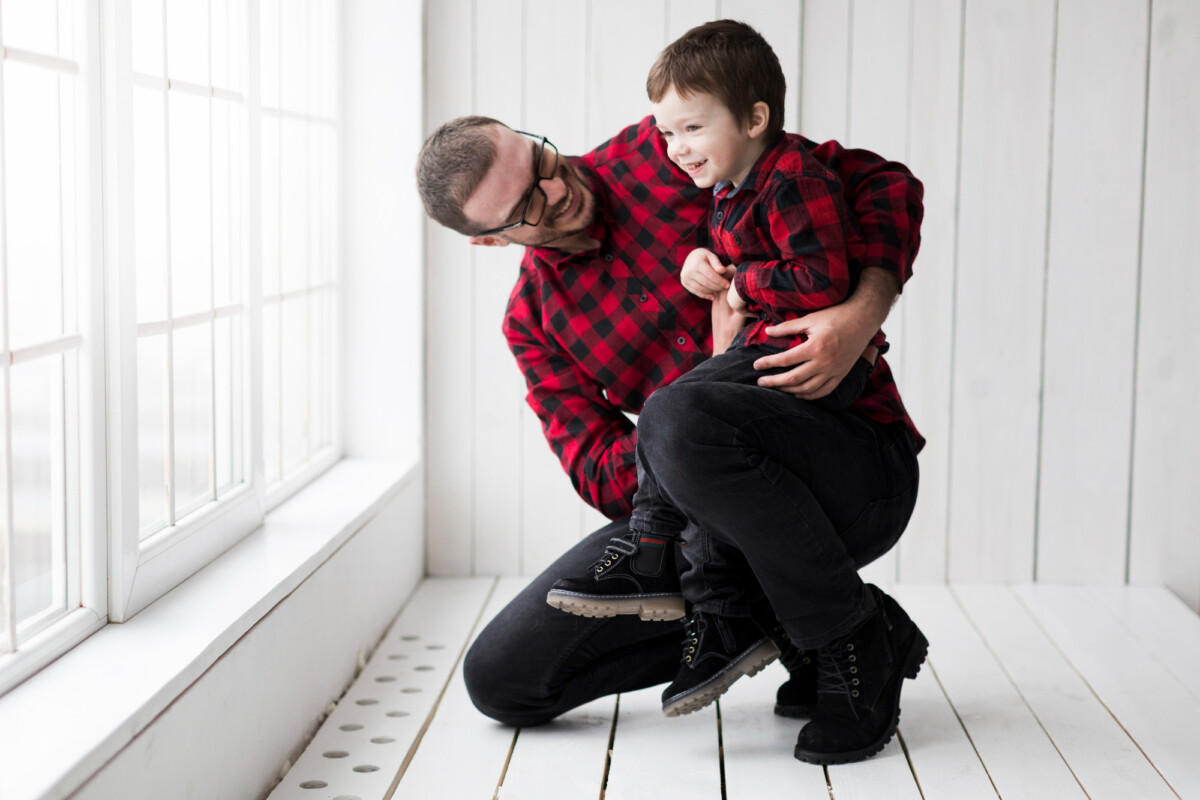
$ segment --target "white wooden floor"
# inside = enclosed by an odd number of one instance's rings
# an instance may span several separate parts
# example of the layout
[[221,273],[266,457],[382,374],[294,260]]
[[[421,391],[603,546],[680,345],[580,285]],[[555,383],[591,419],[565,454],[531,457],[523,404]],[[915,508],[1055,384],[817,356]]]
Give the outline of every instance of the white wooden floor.
[[814,798],[823,800],[1012,798],[1016,800],[1200,798],[1200,619],[1166,590],[1149,588],[897,586],[892,591],[930,638],[930,655],[917,680],[905,682],[900,731],[883,753],[863,763],[822,769],[791,758],[800,721],[778,719],[771,712],[775,689],[786,675],[778,665],[739,683],[713,708],[673,720],[661,715],[658,688],[597,700],[544,727],[516,730],[493,723],[473,709],[461,681],[461,655],[474,634],[524,583],[519,579],[427,579],[412,597],[364,670],[269,800],[310,799],[519,800],[668,800]]

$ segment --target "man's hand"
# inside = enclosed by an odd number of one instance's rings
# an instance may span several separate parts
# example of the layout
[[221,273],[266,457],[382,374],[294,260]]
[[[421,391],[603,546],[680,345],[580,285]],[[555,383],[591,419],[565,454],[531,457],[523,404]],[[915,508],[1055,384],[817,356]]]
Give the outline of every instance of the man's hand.
[[[685,289],[696,296],[713,301],[730,286],[730,281],[725,277],[727,268],[721,264],[719,258],[709,250],[704,248],[696,248],[689,253],[681,269],[681,282]],[[732,266],[728,271],[732,275]]]
[[747,317],[743,316],[732,309],[727,298],[727,293],[721,291],[713,302],[712,311],[712,321],[714,348],[713,355],[719,355],[728,349],[737,333],[747,323]]
[[897,282],[893,276],[882,269],[872,267],[865,270],[853,295],[841,304],[809,313],[799,319],[789,320],[765,330],[769,336],[780,337],[807,334],[807,340],[785,352],[760,358],[753,364],[756,369],[795,366],[792,370],[779,374],[762,376],[758,382],[760,386],[777,388],[807,400],[819,399],[832,391],[848,373],[860,355],[873,361],[877,354],[876,348],[869,345],[874,334],[883,323],[898,292]]

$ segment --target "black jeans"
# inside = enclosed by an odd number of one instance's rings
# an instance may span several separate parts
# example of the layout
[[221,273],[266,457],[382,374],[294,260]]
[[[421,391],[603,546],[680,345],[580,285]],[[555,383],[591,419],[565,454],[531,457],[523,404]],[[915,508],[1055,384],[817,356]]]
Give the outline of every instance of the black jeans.
[[[691,519],[692,528],[684,542],[683,552],[689,565],[682,579],[683,596],[693,608],[727,616],[750,616],[750,603],[763,594],[738,550],[704,535],[703,520]],[[629,528],[637,533],[677,539],[689,523],[689,518],[662,492],[654,469],[648,467],[644,450],[639,444],[637,452],[638,486]],[[761,371],[753,369],[753,363],[762,356],[783,351],[772,347],[753,346],[732,349],[703,363],[677,380],[674,385],[717,382],[726,382],[754,386],[762,375],[787,371],[783,368]],[[831,412],[844,410],[862,394],[874,366],[861,357],[834,391],[812,403]],[[659,413],[648,421],[643,415],[638,422],[639,440],[647,437],[646,426],[654,424],[674,424]]]
[[[901,425],[882,426],[857,414],[831,411],[776,390],[734,383],[688,382],[682,379],[653,393],[639,417],[639,442],[664,494],[687,518],[705,521],[703,539],[739,571],[749,569],[797,647],[812,649],[850,631],[873,611],[873,601],[855,571],[889,550],[903,531],[915,502],[918,472],[912,439]],[[582,540],[543,572],[486,626],[465,656],[464,679],[473,702],[485,714],[509,725],[537,725],[600,696],[656,685],[674,678],[680,662],[680,631],[677,625],[641,621],[630,615],[598,620],[570,615],[546,605],[545,597],[555,579],[580,574],[602,555],[608,539],[628,532],[628,520],[617,520]]]

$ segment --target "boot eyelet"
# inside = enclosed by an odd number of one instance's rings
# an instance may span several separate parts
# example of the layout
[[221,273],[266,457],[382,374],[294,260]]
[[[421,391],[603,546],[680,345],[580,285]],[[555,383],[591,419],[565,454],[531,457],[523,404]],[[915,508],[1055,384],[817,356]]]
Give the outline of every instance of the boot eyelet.
[[855,686],[859,685],[859,679],[855,678],[851,680],[851,684]]
[[859,691],[857,690],[852,690],[851,692],[851,696],[854,697],[858,697],[859,695]]
[[848,659],[848,660],[852,662],[856,661],[856,656],[854,655],[850,655]]
[[857,667],[853,666],[849,669],[849,673],[853,674],[857,673]]
[[852,652],[854,649],[854,645],[853,643],[849,643],[845,646],[848,652]]

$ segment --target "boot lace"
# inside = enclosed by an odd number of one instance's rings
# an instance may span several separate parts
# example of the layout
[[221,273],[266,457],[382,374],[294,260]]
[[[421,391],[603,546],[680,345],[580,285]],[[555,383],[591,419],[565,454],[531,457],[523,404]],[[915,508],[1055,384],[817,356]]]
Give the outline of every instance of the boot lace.
[[630,557],[638,553],[638,545],[630,540],[618,537],[613,537],[606,546],[604,555],[592,564],[595,574],[600,575],[613,564],[619,562],[622,557]]
[[823,647],[818,650],[818,694],[843,695],[857,718],[858,714],[855,701],[860,696],[857,659],[854,643],[848,642],[836,647]]

